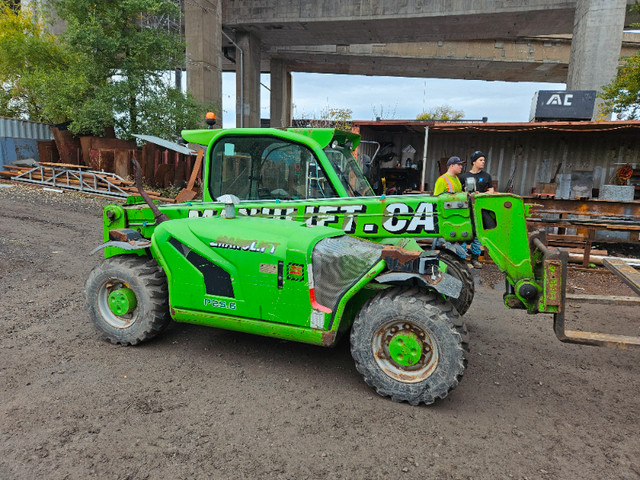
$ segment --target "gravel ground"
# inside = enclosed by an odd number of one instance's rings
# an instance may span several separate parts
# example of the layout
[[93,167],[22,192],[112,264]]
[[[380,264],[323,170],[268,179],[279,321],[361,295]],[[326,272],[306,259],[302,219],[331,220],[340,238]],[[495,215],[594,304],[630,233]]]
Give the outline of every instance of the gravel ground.
[[[87,254],[101,242],[101,210],[108,200],[67,193],[59,194],[22,186],[0,187],[0,384],[0,479],[208,479],[212,478],[269,479],[376,479],[399,478],[459,479],[640,479],[639,380],[640,349],[626,351],[562,344],[554,338],[550,316],[508,310],[502,306],[502,279],[493,265],[475,272],[478,294],[465,318],[471,332],[471,352],[463,381],[445,400],[428,407],[414,407],[379,397],[366,386],[353,366],[347,343],[327,349],[192,325],[174,324],[159,338],[138,347],[119,347],[100,340],[87,316],[83,298],[84,280],[99,258]],[[568,317],[598,326],[614,319],[626,333],[640,334],[637,306],[569,304]],[[631,295],[630,290],[608,273],[571,272],[569,286],[578,293]]]

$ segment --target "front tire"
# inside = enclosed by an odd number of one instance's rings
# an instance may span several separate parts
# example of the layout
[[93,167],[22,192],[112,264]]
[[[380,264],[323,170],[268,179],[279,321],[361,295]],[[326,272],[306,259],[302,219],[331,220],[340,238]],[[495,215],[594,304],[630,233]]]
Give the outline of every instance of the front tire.
[[406,401],[413,405],[422,403],[429,404],[446,397],[451,390],[457,386],[463,375],[466,362],[461,328],[456,310],[439,294],[414,288],[398,287],[386,289],[370,299],[363,307],[355,319],[351,332],[351,350],[357,369],[363,376],[365,382],[380,394],[398,402]]
[[105,260],[91,271],[86,283],[85,291],[87,307],[91,318],[96,327],[103,336],[114,344],[133,345],[146,341],[156,336],[168,326],[171,320],[168,309],[168,299],[167,280],[163,271],[153,259],[131,255],[120,255]]

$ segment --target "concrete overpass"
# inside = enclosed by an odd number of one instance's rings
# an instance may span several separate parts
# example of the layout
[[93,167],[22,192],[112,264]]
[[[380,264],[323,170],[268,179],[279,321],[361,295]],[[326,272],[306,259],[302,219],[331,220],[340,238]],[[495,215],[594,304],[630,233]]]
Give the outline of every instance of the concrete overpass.
[[[571,46],[571,35],[551,35],[513,40],[440,41],[434,42],[307,46],[276,46],[263,51],[261,72],[269,72],[272,59],[278,59],[286,63],[290,70],[315,73],[394,76],[427,78],[448,78],[499,81],[519,81],[564,83],[567,79]],[[620,57],[630,56],[640,51],[640,33],[623,33]],[[223,71],[235,71],[235,63],[228,61],[223,63]]]
[[[513,0],[507,3],[488,0],[453,0],[446,2],[381,0],[374,2],[355,0],[327,0],[321,3],[298,0],[199,0],[185,3],[188,64],[188,89],[199,99],[221,103],[221,73],[228,65],[225,56],[234,61],[237,69],[237,125],[254,126],[259,125],[259,75],[261,71],[271,71],[271,125],[288,125],[291,117],[291,71],[429,77],[566,82],[569,89],[598,89],[614,78],[621,51],[623,26],[628,22],[627,7],[634,0]],[[535,38],[542,35],[552,36],[543,39]]]

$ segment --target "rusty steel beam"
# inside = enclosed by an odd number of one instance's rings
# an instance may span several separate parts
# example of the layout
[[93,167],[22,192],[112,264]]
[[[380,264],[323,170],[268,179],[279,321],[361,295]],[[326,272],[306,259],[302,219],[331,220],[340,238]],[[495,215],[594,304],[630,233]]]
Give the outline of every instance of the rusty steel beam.
[[563,199],[530,197],[523,197],[526,204],[536,205],[531,211],[536,214],[542,213],[547,214],[563,214],[586,215],[596,217],[600,216],[623,217],[632,220],[636,220],[640,221],[640,201],[620,201],[585,199]]

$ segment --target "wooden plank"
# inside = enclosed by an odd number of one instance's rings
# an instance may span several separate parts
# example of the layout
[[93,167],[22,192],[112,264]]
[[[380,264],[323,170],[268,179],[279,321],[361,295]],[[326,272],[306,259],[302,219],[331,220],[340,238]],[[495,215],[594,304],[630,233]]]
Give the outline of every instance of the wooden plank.
[[196,197],[197,193],[193,189],[196,180],[199,174],[201,168],[204,151],[203,149],[200,149],[197,154],[197,157],[188,183],[186,188],[181,190],[177,196],[175,200],[176,203],[181,203],[192,200]]
[[189,190],[193,190],[194,185],[197,178],[199,174],[201,167],[204,153],[204,149],[200,149],[197,154],[196,160],[189,180],[186,188]]
[[27,167],[12,165],[7,164],[2,167],[9,170],[20,171],[27,171],[34,167]]
[[[590,255],[608,256],[608,251],[606,250],[596,250],[592,249],[591,251],[590,249]],[[566,250],[570,253],[579,254],[583,254],[585,250],[583,249],[585,248],[566,248]]]
[[577,294],[566,294],[566,301],[583,302],[587,303],[606,304],[640,304],[640,297],[622,296],[587,295]]
[[620,258],[603,258],[603,264],[626,284],[636,293],[640,296],[640,272]]
[[66,164],[62,163],[46,162],[39,162],[40,165],[48,167],[64,168],[73,169],[71,170],[86,169],[91,168],[85,165]]
[[567,234],[563,235],[555,234],[551,234],[547,233],[546,236],[547,241],[560,241],[570,243],[585,243],[585,238],[581,235],[569,235]]

